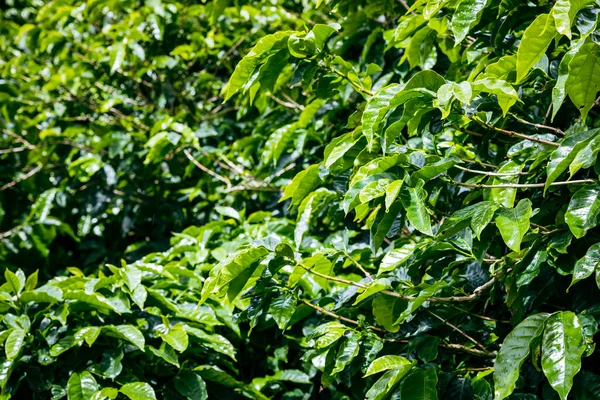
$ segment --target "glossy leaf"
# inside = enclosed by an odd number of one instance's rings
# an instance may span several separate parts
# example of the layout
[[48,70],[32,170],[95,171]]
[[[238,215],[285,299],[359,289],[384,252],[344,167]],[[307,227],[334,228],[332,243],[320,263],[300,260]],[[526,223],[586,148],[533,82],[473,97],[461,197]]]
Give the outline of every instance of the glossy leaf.
[[560,311],[548,318],[544,331],[542,346],[541,362],[544,373],[548,379],[550,384],[559,395],[562,400],[566,399],[573,385],[573,378],[579,371],[581,367],[581,357],[586,348],[583,342],[581,325],[578,318],[574,313]]

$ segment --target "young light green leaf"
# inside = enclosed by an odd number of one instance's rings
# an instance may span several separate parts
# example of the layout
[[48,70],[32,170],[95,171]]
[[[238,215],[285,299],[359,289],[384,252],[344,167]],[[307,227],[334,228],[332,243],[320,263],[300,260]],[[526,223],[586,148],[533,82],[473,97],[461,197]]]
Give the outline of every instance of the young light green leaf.
[[494,363],[494,374],[495,400],[501,400],[507,397],[513,392],[516,383],[519,377],[520,369],[530,352],[530,347],[534,340],[542,334],[545,323],[549,316],[547,313],[540,313],[528,317],[516,326],[508,335],[501,346],[497,357]]
[[15,294],[20,294],[24,287],[25,279],[20,279],[18,275],[14,273],[7,268],[5,268],[4,276],[11,292]]
[[4,344],[6,357],[9,360],[14,360],[19,354],[23,346],[26,336],[26,331],[20,328],[13,328],[7,338]]
[[389,370],[394,369],[403,369],[408,367],[410,369],[415,363],[414,361],[412,362],[405,358],[401,356],[395,355],[386,355],[378,358],[371,363],[368,368],[364,376],[365,377],[378,373]]
[[138,382],[134,382],[132,383],[128,383],[122,386],[119,391],[126,396],[131,400],[156,400],[156,396],[154,390],[148,383]]
[[425,183],[421,180],[417,180],[413,187],[403,186],[400,196],[403,205],[406,211],[407,218],[416,229],[425,234],[431,236],[433,235],[430,216],[425,204],[428,194],[423,187]]
[[119,325],[112,327],[107,326],[102,329],[109,329],[109,331],[117,334],[117,336],[130,342],[140,349],[142,351],[144,351],[145,341],[143,334],[137,328],[132,325]]
[[581,367],[581,356],[585,350],[586,346],[583,340],[581,324],[576,314],[569,311],[554,313],[546,322],[542,343],[541,365],[544,373],[548,379],[550,384],[556,391],[562,400],[566,400],[569,393],[572,387],[574,377],[579,371]]
[[557,33],[552,14],[540,14],[525,31],[522,39],[517,51],[517,74],[516,83],[520,83],[534,65],[542,58]]
[[600,243],[596,243],[589,248],[584,256],[577,261],[574,268],[573,273],[572,281],[569,288],[579,281],[588,278],[595,271],[599,269],[600,265]]
[[487,77],[482,79],[477,80],[471,83],[471,87],[475,95],[480,92],[496,95],[498,103],[503,112],[504,116],[506,116],[509,110],[519,99],[518,94],[514,88],[508,83],[500,79]]
[[578,11],[595,1],[591,0],[557,0],[552,10],[552,14],[553,14],[557,31],[571,39],[571,26]]
[[552,153],[547,166],[547,176],[544,191],[566,170],[573,161],[579,152],[583,149],[596,137],[600,134],[600,128],[591,130],[574,133],[566,137],[560,142],[560,146]]
[[227,84],[223,90],[225,94],[226,101],[242,88],[251,78],[256,68],[260,63],[264,56],[272,49],[286,43],[289,37],[295,31],[282,31],[269,35],[265,36],[257,42],[257,43],[252,49],[237,65]]
[[184,328],[183,324],[176,324],[178,325],[172,326],[166,334],[161,334],[162,339],[166,342],[177,351],[182,352],[186,350],[189,343],[189,339],[187,333]]
[[284,330],[296,310],[297,306],[297,302],[292,293],[288,291],[279,291],[276,295],[272,300],[269,307],[269,312],[277,324],[280,330]]
[[352,332],[341,344],[337,354],[334,368],[331,372],[331,375],[333,375],[343,371],[355,358],[359,354],[360,348],[360,341],[362,337],[360,333],[356,332]]
[[291,205],[293,206],[299,205],[306,196],[315,189],[315,188],[321,181],[319,174],[319,164],[314,164],[309,167],[295,176],[291,183],[287,185],[284,191],[284,194],[279,201],[280,202],[292,198]]
[[82,371],[84,372],[78,373],[74,372],[69,379],[67,386],[67,396],[68,400],[87,400],[91,398],[98,389],[98,385],[95,379],[92,374],[86,371]]
[[[512,176],[495,176],[491,181],[491,185],[508,184],[514,184],[519,182],[519,174],[522,170],[522,165],[519,164],[511,160],[509,160],[501,165],[497,172],[502,173],[508,173],[515,174]],[[512,208],[516,199],[517,189],[515,188],[492,188],[490,191],[491,198],[493,202],[508,208]]]
[[600,89],[600,46],[594,42],[589,42],[582,45],[568,65],[569,73],[565,83],[566,92],[571,100],[580,111],[584,121],[590,109],[596,100],[597,94]]
[[521,241],[529,229],[530,225],[530,219],[532,212],[532,202],[528,199],[521,199],[515,208],[510,209],[508,208],[502,208],[499,210],[495,219],[496,224],[505,243],[512,250],[518,252],[520,249]]
[[558,68],[558,76],[554,87],[552,90],[552,116],[551,121],[553,121],[565,99],[567,94],[566,89],[566,83],[569,76],[569,67],[570,63],[583,44],[585,40],[578,40],[571,45],[571,49],[563,56]]
[[451,24],[453,33],[455,37],[455,46],[462,42],[469,32],[480,20],[484,10],[489,2],[489,0],[461,0],[458,4],[452,18]]
[[571,231],[576,238],[582,238],[586,234],[588,230],[597,226],[600,221],[600,184],[595,184],[591,185],[587,185],[579,189],[573,196],[570,201],[564,218]]

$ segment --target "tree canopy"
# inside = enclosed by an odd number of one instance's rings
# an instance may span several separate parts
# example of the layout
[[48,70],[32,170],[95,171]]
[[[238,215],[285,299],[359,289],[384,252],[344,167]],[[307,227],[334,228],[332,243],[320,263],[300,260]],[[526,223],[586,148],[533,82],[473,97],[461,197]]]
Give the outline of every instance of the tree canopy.
[[211,1],[201,2],[149,0],[8,0],[0,16],[0,258],[5,280],[0,287],[0,398],[81,399],[332,399],[405,400],[600,399],[600,369],[594,342],[600,318],[600,161],[600,102],[600,36],[597,29],[600,2],[585,0],[421,0]]

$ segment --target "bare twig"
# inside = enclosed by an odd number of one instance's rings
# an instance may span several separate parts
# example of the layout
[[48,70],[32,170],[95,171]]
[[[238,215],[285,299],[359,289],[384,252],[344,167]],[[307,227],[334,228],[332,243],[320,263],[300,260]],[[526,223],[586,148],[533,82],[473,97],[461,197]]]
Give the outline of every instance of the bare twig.
[[490,355],[493,355],[487,348],[462,330],[438,315],[433,312],[429,310],[426,310],[428,313],[437,319],[441,321],[441,322],[454,330],[473,343],[483,351]]
[[14,233],[21,229],[22,227],[21,225],[17,225],[8,231],[1,233],[0,234],[0,239],[3,239],[10,236]]
[[477,119],[472,120],[487,128],[496,132],[501,133],[508,136],[515,137],[535,142],[551,146],[558,147],[561,145],[559,143],[553,142],[538,138],[512,131],[507,130],[493,126]]
[[29,149],[25,147],[14,147],[16,148],[0,149],[0,154],[6,154],[20,152],[27,150]]
[[[437,297],[432,296],[427,299],[427,301],[444,303],[447,302],[463,302],[475,300],[481,296],[484,290],[485,290],[492,286],[497,280],[498,276],[496,276],[474,290],[472,294],[463,296]],[[305,267],[301,264],[297,264],[309,272],[315,275],[328,280],[353,286],[364,289],[366,289],[370,286],[342,278],[329,276]],[[389,290],[384,290],[379,292],[379,293],[407,300],[414,300],[416,296],[408,296]]]
[[[545,183],[525,184],[472,184],[453,181],[452,183],[456,185],[465,187],[474,188],[541,188],[545,187]],[[598,182],[591,179],[584,179],[582,180],[565,181],[557,182],[552,182],[549,186],[556,186],[574,185],[594,183]]]
[[35,146],[29,142],[24,138],[16,133],[6,129],[2,129],[2,132],[12,137],[16,140],[20,142],[25,145],[26,148],[31,150],[35,148]]
[[564,132],[561,130],[557,128],[541,124],[533,123],[525,120],[511,113],[510,115],[514,118],[519,122],[527,125],[532,126],[538,129],[543,129],[551,131],[561,136],[564,136]]
[[[441,343],[440,346],[444,348],[462,351],[474,355],[484,357],[492,357],[495,355],[490,352],[468,347],[460,344],[446,343]],[[360,325],[358,321],[347,318],[325,309],[306,300],[302,299],[301,302],[306,305],[325,315],[329,316],[336,319],[356,326]],[[370,325],[369,328],[374,331],[383,334],[389,333],[386,330]],[[400,342],[405,343],[409,341],[403,340],[383,338],[383,340],[394,342]]]
[[231,188],[232,186],[231,182],[227,178],[220,175],[209,169],[196,160],[190,153],[187,149],[186,150],[185,148],[184,153],[189,160],[197,167],[215,178],[223,182],[227,185],[228,188]]
[[270,95],[271,98],[276,102],[281,105],[287,108],[294,110],[300,110],[300,111],[304,109],[304,107],[294,102],[294,103],[280,99],[276,96],[274,95]]
[[16,185],[16,184],[25,180],[29,178],[38,172],[42,169],[43,165],[38,165],[38,166],[32,169],[28,172],[22,177],[14,180],[0,187],[0,192],[5,190]]
[[489,176],[511,176],[526,175],[531,174],[528,172],[506,173],[501,173],[485,171],[475,170],[463,167],[459,165],[455,165],[454,167],[461,170],[472,173]]

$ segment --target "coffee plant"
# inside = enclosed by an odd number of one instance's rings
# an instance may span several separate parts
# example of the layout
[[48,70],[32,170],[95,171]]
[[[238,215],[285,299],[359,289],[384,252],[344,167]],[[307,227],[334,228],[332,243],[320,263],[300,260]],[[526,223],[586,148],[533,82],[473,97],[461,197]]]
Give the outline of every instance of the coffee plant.
[[355,0],[189,1],[135,0],[8,0],[0,18],[0,257],[5,279],[0,288],[1,330],[0,399],[261,399],[476,400],[600,399],[600,358],[594,347],[600,318],[600,111],[600,65],[599,2],[592,0]]

